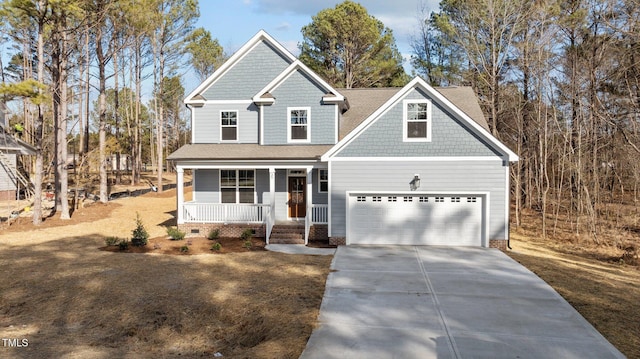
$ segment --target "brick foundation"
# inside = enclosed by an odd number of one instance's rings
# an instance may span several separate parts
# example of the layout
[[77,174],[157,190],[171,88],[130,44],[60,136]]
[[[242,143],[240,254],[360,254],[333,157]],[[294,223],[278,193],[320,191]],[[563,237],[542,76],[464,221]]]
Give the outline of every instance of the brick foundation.
[[4,191],[0,191],[0,201],[7,201],[16,200],[16,191],[14,190],[2,190]]
[[240,237],[244,230],[248,229],[253,229],[255,232],[254,237],[265,237],[265,226],[259,223],[255,224],[233,224],[211,223],[186,223],[178,226],[179,230],[186,232],[186,237],[207,237],[211,230],[218,229],[219,231],[219,237],[236,238]]
[[346,237],[330,237],[329,240],[329,244],[332,245],[338,246],[339,245],[346,245]]
[[507,246],[508,242],[507,240],[499,240],[491,239],[493,240],[489,240],[489,247],[492,248],[496,248],[505,251],[507,250]]
[[324,241],[328,240],[328,225],[324,224],[315,224],[310,227],[309,240],[320,241]]

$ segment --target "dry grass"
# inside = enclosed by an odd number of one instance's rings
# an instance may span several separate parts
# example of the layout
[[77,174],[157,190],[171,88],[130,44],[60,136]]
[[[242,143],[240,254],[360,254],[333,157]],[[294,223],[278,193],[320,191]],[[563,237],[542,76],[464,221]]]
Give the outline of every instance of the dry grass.
[[[288,255],[270,252],[255,252],[183,256],[148,254],[115,253],[99,250],[107,236],[130,237],[137,211],[152,237],[165,235],[164,225],[171,224],[175,203],[173,190],[161,195],[151,194],[82,210],[66,226],[55,226],[55,219],[45,222],[44,228],[26,230],[27,224],[14,226],[0,235],[0,304],[0,338],[28,338],[29,345],[25,348],[0,347],[0,357],[34,358],[53,357],[101,358],[130,357],[211,357],[218,351],[226,358],[297,358],[304,348],[317,318],[331,256]],[[95,210],[102,213],[103,217],[88,214]],[[83,211],[88,221],[81,221]]]
[[[555,238],[543,240],[536,230],[540,219],[530,212],[524,219],[527,227],[512,231],[511,244],[513,251],[507,253],[534,272],[553,287],[570,303],[599,331],[615,346],[629,358],[640,358],[640,307],[637,302],[640,297],[640,267],[627,264],[621,258],[624,253],[618,246],[606,245],[596,245],[587,240],[578,239],[568,231],[559,231]],[[626,237],[625,242],[638,243],[636,238]]]

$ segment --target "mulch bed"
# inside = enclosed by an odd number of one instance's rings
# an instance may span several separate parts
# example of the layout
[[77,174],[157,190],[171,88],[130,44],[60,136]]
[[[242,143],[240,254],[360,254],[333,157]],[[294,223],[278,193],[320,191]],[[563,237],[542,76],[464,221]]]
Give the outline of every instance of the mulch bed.
[[[220,238],[216,240],[211,240],[202,237],[186,238],[182,240],[172,240],[168,237],[157,237],[149,239],[147,246],[138,247],[130,245],[126,250],[121,250],[118,245],[100,247],[101,250],[112,252],[133,253],[151,253],[177,255],[216,254],[237,253],[248,252],[265,251],[265,241],[261,238],[251,238],[251,247],[245,246],[245,241],[238,238]],[[211,248],[215,243],[220,243],[221,247],[218,251]],[[188,250],[182,249],[186,246]]]

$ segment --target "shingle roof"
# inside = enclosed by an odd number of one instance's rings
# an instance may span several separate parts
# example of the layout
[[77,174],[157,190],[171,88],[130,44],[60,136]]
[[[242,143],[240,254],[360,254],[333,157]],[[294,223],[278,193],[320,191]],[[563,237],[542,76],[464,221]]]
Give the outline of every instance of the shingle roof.
[[182,147],[173,153],[167,158],[170,160],[230,160],[245,159],[266,160],[310,160],[318,159],[334,145],[270,145],[248,144],[189,144]]
[[[344,95],[347,100],[349,107],[347,111],[343,113],[340,125],[339,138],[343,138],[398,92],[402,88],[359,88],[357,89],[338,89],[339,92]],[[455,87],[439,87],[435,89],[481,126],[487,130],[489,130],[487,122],[478,103],[476,95],[471,87]]]
[[32,146],[23,141],[13,137],[11,135],[2,133],[0,129],[0,150],[10,152],[14,152],[19,154],[28,155],[35,155],[36,149]]

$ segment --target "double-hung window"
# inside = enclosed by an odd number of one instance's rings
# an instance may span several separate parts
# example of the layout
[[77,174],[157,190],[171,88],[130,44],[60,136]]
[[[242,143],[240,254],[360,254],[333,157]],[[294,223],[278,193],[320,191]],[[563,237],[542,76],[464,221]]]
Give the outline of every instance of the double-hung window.
[[319,183],[318,190],[320,192],[328,192],[328,170],[324,169],[319,169],[318,172],[318,185]]
[[288,142],[310,142],[310,108],[306,107],[289,107],[288,110]]
[[237,127],[238,111],[220,111],[221,131],[221,141],[237,141]]
[[255,170],[220,170],[220,189],[221,203],[254,203],[255,183]]
[[425,99],[423,100],[406,100],[403,102],[404,106],[403,115],[403,140],[406,142],[410,142],[431,141],[431,101]]

